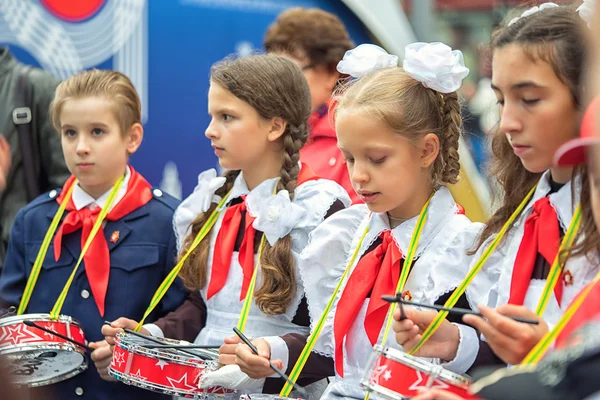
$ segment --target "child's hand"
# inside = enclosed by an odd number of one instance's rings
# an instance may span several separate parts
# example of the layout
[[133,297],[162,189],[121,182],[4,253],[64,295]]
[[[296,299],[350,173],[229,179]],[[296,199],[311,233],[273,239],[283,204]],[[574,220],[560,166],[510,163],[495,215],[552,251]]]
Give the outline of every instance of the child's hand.
[[94,363],[97,369],[100,376],[103,380],[110,381],[117,381],[113,377],[108,374],[108,368],[112,360],[113,352],[111,346],[106,342],[108,341],[102,340],[104,341],[92,342],[88,344],[90,348],[94,349],[91,355],[91,359]]
[[[483,334],[487,342],[497,356],[507,363],[512,365],[519,364],[530,351],[548,331],[548,325],[532,311],[525,307],[507,304],[494,309],[479,305],[479,309],[485,319],[472,315],[465,315],[462,320],[476,329]],[[523,323],[515,321],[507,316],[519,317],[536,320],[540,323],[536,325]]]
[[[268,342],[262,339],[252,340],[252,342],[259,351],[259,355],[254,354],[248,346],[242,343],[238,344],[236,350],[236,363],[244,373],[246,373],[250,378],[259,379],[268,377],[274,374],[274,371],[270,368],[269,361],[271,355],[271,351]],[[283,369],[283,363],[279,360],[274,360],[273,365],[280,369]]]
[[[106,341],[109,345],[114,346],[115,342],[114,339],[117,334],[123,332],[125,328],[132,330],[136,328],[138,322],[122,317],[112,322],[111,325],[105,324],[102,327],[101,331],[104,336]],[[150,332],[144,328],[142,328],[139,333],[150,336]]]
[[[409,352],[414,349],[421,339],[423,333],[438,314],[434,311],[423,311],[404,306],[406,319],[400,321],[400,310],[396,309],[394,313],[394,318],[393,329],[396,333],[396,341],[403,347],[404,351]],[[458,327],[444,319],[440,326],[424,345],[417,351],[415,355],[421,357],[439,358],[446,361],[453,360],[456,356],[460,338]]]
[[237,335],[232,337],[224,339],[224,344],[219,349],[219,363],[223,365],[228,365],[236,363],[236,351],[238,344],[243,343],[243,342]]

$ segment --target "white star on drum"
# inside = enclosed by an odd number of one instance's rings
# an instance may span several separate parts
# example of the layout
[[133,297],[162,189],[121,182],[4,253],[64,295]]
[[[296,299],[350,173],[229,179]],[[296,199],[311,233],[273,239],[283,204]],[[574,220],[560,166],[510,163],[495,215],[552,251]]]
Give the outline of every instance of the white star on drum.
[[[410,386],[409,390],[417,391],[425,389],[426,390],[431,388],[434,389],[446,389],[450,386],[436,378],[431,386],[427,385],[428,378],[424,379],[421,371],[416,370],[417,376],[417,380]],[[420,385],[423,383],[425,385]]]
[[28,330],[26,326],[21,324],[13,326],[8,326],[0,328],[0,343],[5,344],[5,342],[11,341],[13,345],[17,345],[16,344],[42,340],[42,338]]
[[141,369],[137,369],[139,370],[134,374],[130,374],[131,379],[132,378],[136,378],[143,381],[147,380],[148,379],[140,374]]
[[[48,329],[54,331],[55,331],[55,327],[53,322],[52,324],[48,325],[47,328]],[[53,339],[54,335],[48,332],[44,332],[44,336],[48,336]]]
[[[188,389],[197,389],[197,387],[193,385],[189,385],[187,382],[187,372],[178,380],[173,379],[175,378],[167,377],[167,379],[173,388],[183,389],[187,388]],[[175,383],[176,383],[180,385],[181,386],[175,386],[174,382]],[[179,387],[182,386],[184,387]]]
[[164,371],[164,366],[170,365],[165,361],[163,360],[158,360],[158,362],[154,365],[160,367],[162,371],[163,369]]
[[384,374],[383,373],[383,378],[387,381],[391,379],[392,378],[392,374],[390,370],[386,370]]
[[113,365],[117,363],[120,368],[123,362],[125,362],[124,357],[124,353],[116,351],[115,350],[114,356],[112,361]]

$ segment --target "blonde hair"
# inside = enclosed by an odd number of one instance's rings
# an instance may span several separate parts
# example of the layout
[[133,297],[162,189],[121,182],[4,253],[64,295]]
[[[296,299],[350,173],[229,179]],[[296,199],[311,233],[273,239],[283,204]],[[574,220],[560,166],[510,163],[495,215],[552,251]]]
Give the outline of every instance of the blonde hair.
[[[211,70],[211,84],[218,84],[228,91],[254,108],[260,116],[266,119],[277,117],[284,119],[287,123],[282,139],[282,163],[277,191],[287,190],[293,200],[299,172],[299,152],[308,138],[308,119],[311,109],[309,88],[302,72],[296,64],[283,57],[272,55],[257,55],[238,59],[227,59],[214,65]],[[260,310],[266,314],[273,315],[284,313],[291,302],[296,290],[295,280],[295,263],[292,252],[291,238],[289,234],[282,238],[272,247],[266,241],[260,261],[263,279],[262,286],[255,292],[255,301]],[[185,262],[180,275],[186,287],[191,290],[198,290],[205,287],[207,279],[209,240],[202,241]],[[213,203],[208,211],[199,215],[192,223],[190,233],[185,239],[180,256],[186,253],[194,239],[216,207]],[[225,172],[226,182],[215,194],[223,197],[230,191],[240,171],[234,170]]]
[[460,170],[458,149],[462,128],[461,106],[456,92],[444,94],[425,87],[422,83],[414,79],[400,67],[379,70],[342,87],[336,94],[337,105],[335,110],[336,116],[348,110],[355,112],[363,112],[383,122],[395,132],[414,142],[428,133],[433,133],[438,136],[440,143],[440,151],[432,167],[431,181],[434,186],[457,183]]
[[113,104],[113,109],[121,130],[121,134],[125,135],[131,126],[136,123],[141,123],[141,105],[139,97],[130,79],[122,73],[115,71],[93,69],[81,72],[68,78],[59,84],[56,90],[55,97],[50,106],[50,115],[53,125],[57,131],[61,132],[60,116],[64,103],[69,99],[88,97],[103,97],[110,100]]

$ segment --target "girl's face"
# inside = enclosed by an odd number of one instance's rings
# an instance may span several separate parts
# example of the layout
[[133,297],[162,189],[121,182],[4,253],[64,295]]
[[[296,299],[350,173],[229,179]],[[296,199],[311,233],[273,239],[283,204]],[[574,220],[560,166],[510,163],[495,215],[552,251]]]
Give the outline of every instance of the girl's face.
[[263,119],[252,106],[234,95],[219,84],[211,83],[208,95],[208,112],[211,117],[211,121],[205,132],[205,136],[209,139],[221,166],[226,169],[237,170],[247,170],[252,169],[261,164],[261,160],[273,153],[281,151],[274,148],[273,143],[281,136],[282,132],[274,132],[274,126],[278,121]]
[[143,135],[143,127],[139,124],[134,124],[128,132],[122,133],[119,122],[114,111],[115,106],[112,101],[103,97],[83,97],[69,99],[64,102],[60,111],[61,139],[62,148],[68,168],[78,179],[80,187],[93,197],[97,198],[110,189],[119,178],[124,174],[130,154],[134,153],[141,143]]
[[[549,63],[539,59],[533,59],[517,44],[510,44],[495,50],[493,57],[492,87],[495,92],[501,108],[500,130],[507,138],[525,168],[529,171],[535,173],[543,172],[551,167],[554,154],[559,147],[567,141],[577,136],[580,114],[575,104],[568,86],[560,80]],[[571,177],[569,173],[565,183]]]
[[386,212],[393,217],[405,219],[410,218],[418,214],[431,192],[430,172],[428,169],[439,153],[439,143],[436,136],[431,134],[414,144],[399,134],[391,130],[387,125],[364,114],[348,112],[339,112],[336,118],[336,129],[339,147],[345,158],[353,187],[371,211],[382,213]]

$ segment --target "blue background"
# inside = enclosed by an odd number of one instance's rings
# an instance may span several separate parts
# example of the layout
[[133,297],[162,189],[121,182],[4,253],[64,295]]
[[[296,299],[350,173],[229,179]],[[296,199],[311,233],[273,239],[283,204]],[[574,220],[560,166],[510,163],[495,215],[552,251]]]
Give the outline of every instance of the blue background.
[[[189,194],[195,185],[198,172],[217,165],[217,159],[204,135],[205,128],[208,124],[207,107],[208,82],[210,65],[235,51],[239,42],[250,42],[255,49],[262,50],[262,41],[267,28],[281,11],[296,6],[321,8],[337,15],[344,21],[353,39],[357,44],[369,41],[369,35],[357,17],[339,0],[274,1],[252,0],[148,0],[148,34],[149,118],[145,126],[145,137],[141,148],[132,158],[132,164],[154,185],[160,185],[165,164],[170,160],[176,163],[183,186],[183,196]],[[11,51],[23,62],[39,66],[38,62],[22,48],[11,45]],[[96,67],[108,69],[113,67],[110,59]]]

